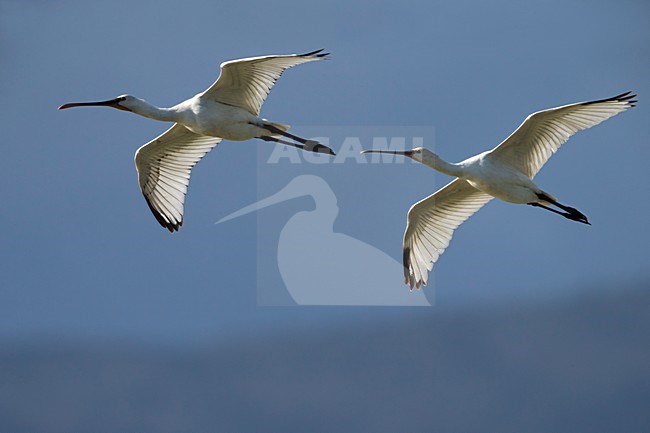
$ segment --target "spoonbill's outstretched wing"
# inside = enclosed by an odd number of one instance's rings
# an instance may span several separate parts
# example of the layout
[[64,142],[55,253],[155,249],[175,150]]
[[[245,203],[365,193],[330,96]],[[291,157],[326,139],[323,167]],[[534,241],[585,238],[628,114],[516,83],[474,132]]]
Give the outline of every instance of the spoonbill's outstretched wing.
[[627,92],[607,99],[577,103],[540,111],[529,115],[521,125],[505,140],[490,152],[490,157],[498,160],[517,169],[532,179],[555,151],[574,134],[579,131],[592,127],[623,111],[634,106],[637,101],[633,99],[637,95]]
[[221,138],[198,135],[190,131],[182,125],[174,124],[170,129],[137,150],[135,156],[135,162],[140,188],[151,210],[159,223],[171,232],[179,229],[183,221],[184,201],[192,168],[199,160],[220,142]]
[[330,53],[321,53],[323,49],[304,54],[280,55],[275,55],[247,58],[229,61],[222,63],[220,75],[214,84],[201,95],[202,98],[210,97],[222,103],[240,107],[257,116],[264,101],[275,83],[286,69],[304,63],[321,60]]
[[403,259],[405,282],[411,289],[426,285],[428,280],[428,273],[449,244],[455,229],[484,205],[490,201],[493,197],[474,188],[467,181],[457,178],[430,196],[414,204],[408,212],[406,228],[403,243]]

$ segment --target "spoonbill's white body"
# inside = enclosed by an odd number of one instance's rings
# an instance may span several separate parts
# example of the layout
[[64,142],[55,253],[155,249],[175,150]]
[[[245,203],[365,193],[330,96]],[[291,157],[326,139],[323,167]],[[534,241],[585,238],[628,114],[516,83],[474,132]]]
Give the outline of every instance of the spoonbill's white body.
[[[331,150],[315,141],[303,139],[287,132],[290,126],[268,121],[258,116],[261,106],[277,80],[286,69],[300,64],[324,59],[328,54],[320,50],[304,54],[276,55],[239,59],[222,63],[220,76],[211,87],[189,99],[169,108],[159,108],[130,95],[123,95],[108,101],[68,103],[58,107],[62,109],[80,106],[107,106],[131,112],[160,121],[175,122],[171,128],[136,151],[135,160],[141,190],[152,212],[160,224],[171,232],[178,230],[183,222],[184,201],[192,167],[223,139],[239,141],[255,138],[294,146],[308,151],[334,154]],[[296,141],[290,142],[279,138],[281,135]]]
[[[627,92],[608,99],[572,104],[533,113],[505,140],[493,149],[471,157],[459,163],[449,163],[427,149],[421,148],[405,151],[367,150],[361,153],[373,152],[402,154],[448,175],[455,176],[454,180],[430,196],[414,204],[409,211],[403,243],[403,259],[405,282],[412,289],[426,285],[429,271],[448,245],[455,229],[494,197],[511,203],[524,204],[543,208],[578,222],[589,224],[587,217],[576,209],[561,204],[551,195],[545,192],[533,183],[532,179],[554,152],[576,132],[589,128],[635,105],[635,95]],[[559,210],[549,207],[556,206]]]

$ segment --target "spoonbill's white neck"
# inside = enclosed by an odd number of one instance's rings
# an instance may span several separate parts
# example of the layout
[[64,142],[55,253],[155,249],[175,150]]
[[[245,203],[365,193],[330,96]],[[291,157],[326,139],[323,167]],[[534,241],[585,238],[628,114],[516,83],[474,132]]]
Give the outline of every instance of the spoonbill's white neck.
[[177,121],[179,117],[179,112],[174,107],[168,108],[162,108],[148,103],[141,99],[135,98],[126,105],[123,103],[122,105],[129,110],[136,114],[149,118],[161,121]]
[[442,173],[452,176],[459,177],[463,175],[464,171],[461,165],[445,161],[436,154],[424,148],[418,148],[404,151],[380,150],[365,150],[361,152],[362,154],[369,153],[383,153],[407,156]]
[[59,109],[65,109],[74,107],[91,106],[105,106],[131,112],[149,118],[162,121],[178,121],[180,117],[180,113],[177,107],[165,108],[161,108],[148,103],[141,99],[128,95],[123,95],[110,100],[94,102],[79,102],[67,103],[60,106]]
[[444,160],[436,154],[430,151],[426,151],[421,154],[421,159],[412,157],[414,159],[438,171],[451,176],[459,177],[463,174],[463,170],[461,166],[457,164],[448,162]]

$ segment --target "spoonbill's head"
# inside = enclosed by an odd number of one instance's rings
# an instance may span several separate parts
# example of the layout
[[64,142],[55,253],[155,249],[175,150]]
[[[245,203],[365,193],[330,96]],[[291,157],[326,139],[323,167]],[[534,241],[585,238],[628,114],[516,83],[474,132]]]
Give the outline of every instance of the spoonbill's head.
[[115,108],[120,110],[129,111],[133,111],[133,107],[137,106],[142,100],[130,95],[121,95],[113,99],[103,101],[91,102],[77,102],[67,103],[62,105],[58,108],[59,110],[76,107],[91,106],[105,106]]
[[397,150],[389,150],[379,149],[365,150],[361,151],[361,154],[374,153],[379,153],[399,155],[405,156],[410,158],[421,163],[425,163],[427,161],[439,158],[436,154],[427,149],[423,147],[417,147],[410,150],[405,150],[401,151]]

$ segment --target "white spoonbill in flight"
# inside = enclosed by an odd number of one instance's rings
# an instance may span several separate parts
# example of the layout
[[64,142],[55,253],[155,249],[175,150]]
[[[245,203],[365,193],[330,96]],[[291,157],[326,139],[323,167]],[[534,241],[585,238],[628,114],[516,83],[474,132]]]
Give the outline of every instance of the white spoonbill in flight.
[[[408,212],[406,228],[403,241],[403,260],[405,283],[412,289],[427,285],[428,273],[449,244],[455,229],[494,197],[511,203],[526,204],[548,210],[580,223],[589,224],[587,217],[576,209],[559,203],[556,198],[541,189],[531,181],[554,152],[576,132],[589,128],[635,105],[635,95],[628,92],[607,99],[577,103],[532,113],[513,133],[494,149],[478,154],[458,163],[449,163],[430,151],[421,147],[406,151],[366,150],[361,153],[389,153],[407,156],[445,174],[457,178],[430,196],[414,204]],[[555,206],[558,210],[548,206]]]
[[[140,188],[157,221],[171,232],[177,231],[183,223],[184,202],[192,167],[223,139],[241,141],[254,138],[293,146],[308,151],[335,155],[331,149],[315,141],[302,138],[287,132],[289,125],[272,122],[259,117],[260,108],[277,80],[286,69],[300,64],[324,59],[330,53],[322,53],[323,49],[304,54],[273,55],[240,59],[222,63],[219,77],[207,90],[170,108],[159,108],[131,95],[122,95],[110,100],[95,102],[78,102],[62,104],[59,109],[86,106],[106,106],[134,113],[157,120],[175,123],[171,128],[136,151],[135,162]],[[294,141],[282,140],[281,135]]]

